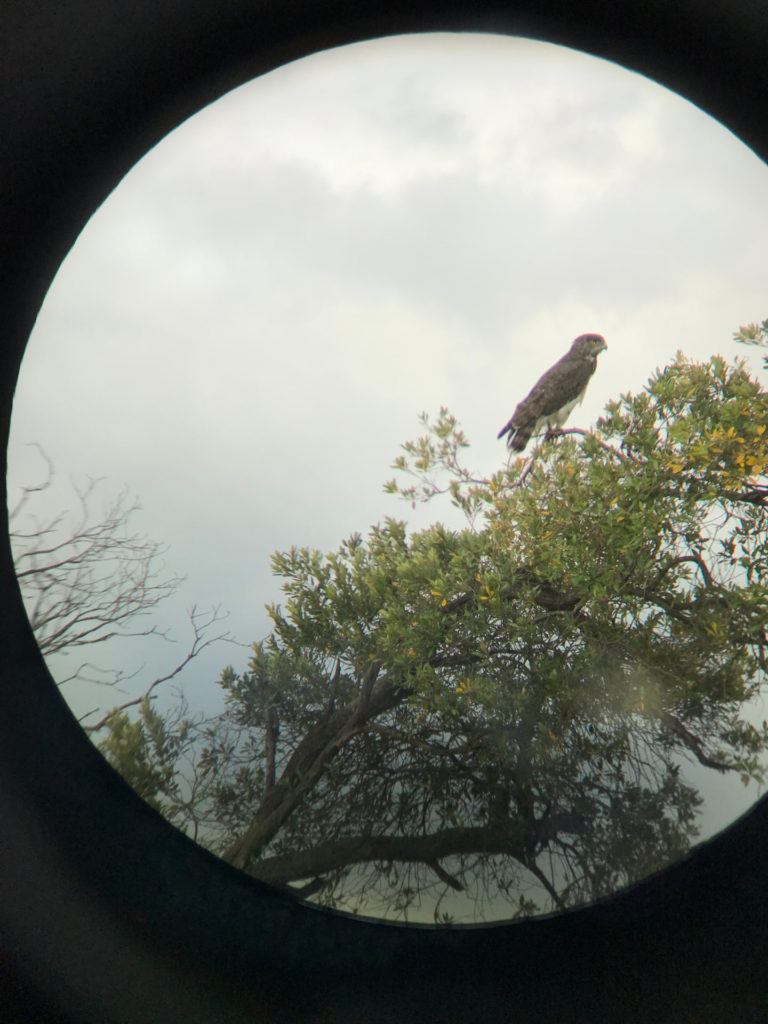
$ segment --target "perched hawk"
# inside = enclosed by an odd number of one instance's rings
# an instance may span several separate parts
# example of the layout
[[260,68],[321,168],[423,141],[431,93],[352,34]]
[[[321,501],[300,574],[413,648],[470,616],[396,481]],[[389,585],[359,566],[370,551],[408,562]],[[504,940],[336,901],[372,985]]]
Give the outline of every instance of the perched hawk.
[[523,451],[534,432],[539,433],[545,426],[550,434],[563,425],[573,408],[582,401],[589,381],[596,368],[597,357],[607,346],[603,337],[596,334],[585,334],[576,338],[568,352],[541,377],[524,400],[519,403],[509,421],[498,434],[499,438],[508,433],[507,446],[514,451]]

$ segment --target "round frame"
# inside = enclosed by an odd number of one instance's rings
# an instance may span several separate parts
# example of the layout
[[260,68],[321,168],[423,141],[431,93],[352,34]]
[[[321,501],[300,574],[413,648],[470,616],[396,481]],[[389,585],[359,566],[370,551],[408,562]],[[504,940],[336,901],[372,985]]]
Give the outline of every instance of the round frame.
[[[149,1022],[410,1022],[656,1022],[755,1021],[768,1019],[768,800],[684,860],[616,897],[567,914],[509,924],[440,929],[379,923],[321,911],[248,878],[186,839],[143,803],[109,767],[83,733],[47,673],[22,607],[8,542],[0,546],[0,1013],[6,1021]],[[419,31],[479,31],[525,35],[582,49],[648,75],[700,105],[768,159],[768,7],[741,0],[410,0],[259,0],[70,0],[65,4],[6,0],[0,13],[0,258],[1,417],[7,436],[15,380],[29,333],[51,280],[86,220],[136,161],[184,118],[249,78],[313,51],[376,36]]]

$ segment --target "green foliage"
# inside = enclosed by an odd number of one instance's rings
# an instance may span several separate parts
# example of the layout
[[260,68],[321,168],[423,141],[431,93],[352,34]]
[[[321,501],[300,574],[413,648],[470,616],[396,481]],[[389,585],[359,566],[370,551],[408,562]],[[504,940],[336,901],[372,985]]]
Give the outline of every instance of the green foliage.
[[[734,340],[739,343],[757,346],[765,348],[768,347],[768,320],[764,320],[761,324],[752,323],[741,327],[738,331],[734,333]],[[764,363],[768,366],[768,357],[764,357]]]
[[111,718],[109,734],[101,745],[102,751],[110,762],[141,797],[158,810],[163,806],[159,796],[173,781],[177,749],[176,737],[170,736],[162,717],[151,708],[149,699],[145,697],[140,706],[138,719],[132,720],[126,712],[118,712]]
[[[462,464],[468,441],[445,408],[423,437],[405,444],[394,468],[410,480],[385,486],[411,503],[446,498],[466,514],[466,528],[452,531],[439,524],[409,535],[404,522],[389,518],[329,553],[299,547],[272,556],[283,599],[268,608],[274,629],[254,650],[247,671],[222,673],[228,713],[205,732],[197,805],[209,800],[209,818],[220,826],[213,847],[257,877],[286,884],[302,882],[325,903],[407,915],[431,889],[437,921],[454,920],[439,902],[450,890],[507,905],[509,916],[535,909],[523,892],[534,878],[554,906],[564,907],[610,892],[683,854],[697,834],[698,793],[684,774],[687,762],[761,781],[768,729],[742,720],[742,709],[764,686],[768,612],[768,398],[741,365],[729,366],[719,356],[699,365],[679,355],[640,392],[611,401],[593,433],[570,431],[484,480]],[[170,791],[173,743],[147,707],[137,723],[116,719],[109,742],[112,759],[150,801]]]

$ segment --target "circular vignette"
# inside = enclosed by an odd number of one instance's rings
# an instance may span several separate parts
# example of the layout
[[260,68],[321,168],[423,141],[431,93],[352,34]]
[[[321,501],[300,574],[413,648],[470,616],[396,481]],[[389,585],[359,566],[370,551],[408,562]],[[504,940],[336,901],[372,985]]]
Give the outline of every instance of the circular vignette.
[[[521,1020],[602,1021],[720,1021],[738,1009],[740,1021],[765,1017],[768,863],[762,840],[768,823],[767,801],[684,861],[618,896],[570,914],[514,924],[442,929],[375,923],[320,911],[248,879],[193,844],[142,803],[92,748],[47,674],[22,608],[7,540],[2,548],[0,638],[0,1006],[6,1019],[100,1021],[508,1021],[512,1012]],[[768,31],[768,10],[739,0],[681,4],[555,0],[474,3],[396,2],[383,9],[373,0],[355,4],[310,0],[255,5],[249,0],[134,2],[76,0],[64,6],[9,4],[3,12],[0,123],[10,127],[11,140],[0,156],[6,201],[1,207],[2,424],[8,434],[13,388],[28,334],[50,282],[87,218],[141,155],[192,112],[255,75],[313,51],[386,34],[438,30],[505,32],[549,40],[617,61],[681,93],[731,128],[764,159],[768,156],[768,71],[760,43]]]

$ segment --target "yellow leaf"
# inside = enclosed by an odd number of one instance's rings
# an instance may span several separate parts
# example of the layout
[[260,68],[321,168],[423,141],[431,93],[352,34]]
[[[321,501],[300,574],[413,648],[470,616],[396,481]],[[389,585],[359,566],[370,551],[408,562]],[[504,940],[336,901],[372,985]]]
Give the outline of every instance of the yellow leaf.
[[742,774],[740,778],[742,783],[745,787],[748,785],[751,780],[749,775],[747,774]]

